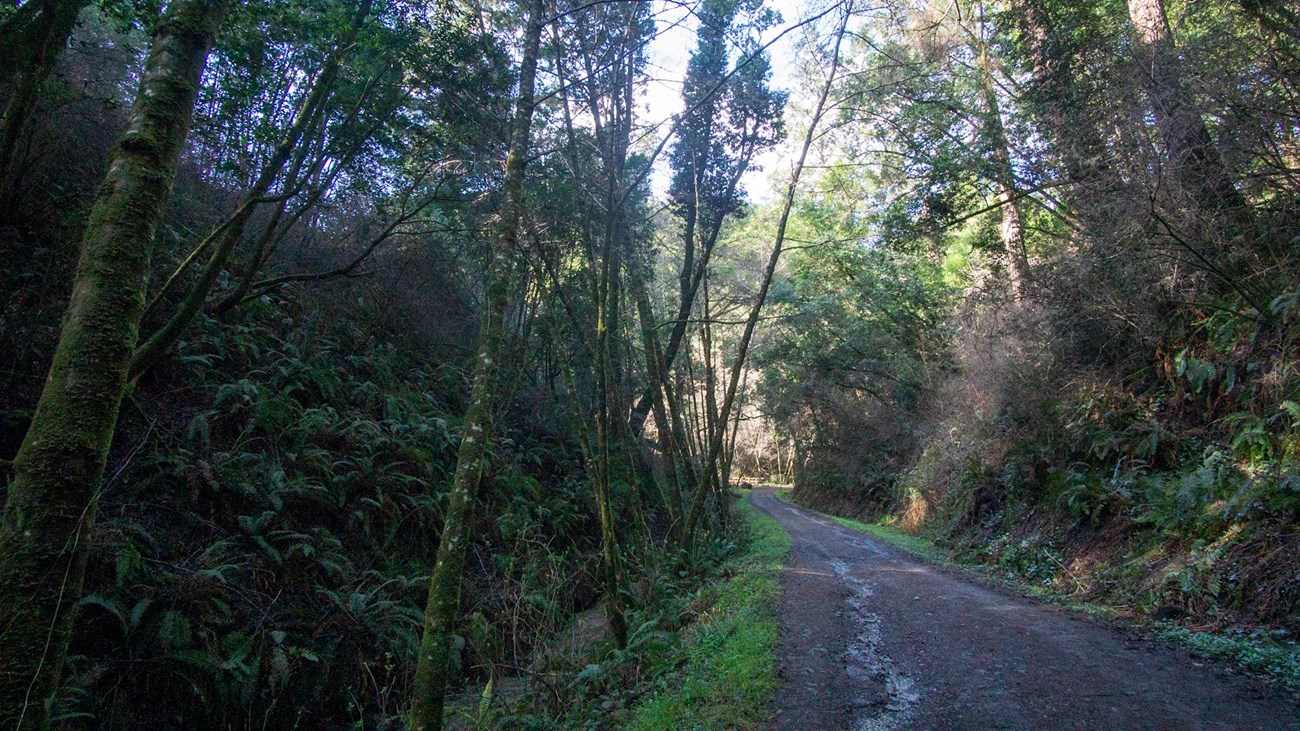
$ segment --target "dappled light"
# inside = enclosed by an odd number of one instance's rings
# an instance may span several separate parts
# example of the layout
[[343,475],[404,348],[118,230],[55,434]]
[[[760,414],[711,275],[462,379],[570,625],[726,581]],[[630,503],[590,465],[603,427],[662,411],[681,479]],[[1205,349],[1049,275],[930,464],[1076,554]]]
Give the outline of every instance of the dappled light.
[[[1171,727],[1275,728],[1280,696],[1214,680],[1170,654],[1159,663],[1101,633],[1096,667],[1143,666],[1132,701],[1101,709],[1079,700],[1115,688],[1110,674],[1062,666],[1060,646],[1002,641],[979,679],[943,648],[1026,628],[1033,593],[1154,628],[1294,688],[1300,681],[1300,85],[1300,15],[1286,3],[1034,0],[507,0],[431,3],[418,0],[20,0],[0,4],[0,627],[0,729],[488,731],[1153,727],[1151,700],[1169,694]],[[1002,594],[951,576],[969,564],[1008,588]],[[1248,694],[1239,720],[1215,709]],[[987,610],[961,619],[944,602]],[[1018,680],[1000,667],[1038,668]]]

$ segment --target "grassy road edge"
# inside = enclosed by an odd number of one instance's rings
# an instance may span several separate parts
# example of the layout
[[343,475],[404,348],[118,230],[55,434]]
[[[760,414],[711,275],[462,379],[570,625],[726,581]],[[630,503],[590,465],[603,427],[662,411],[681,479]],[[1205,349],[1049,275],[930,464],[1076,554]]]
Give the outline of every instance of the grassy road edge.
[[747,527],[748,545],[724,565],[725,579],[719,583],[700,619],[687,629],[689,648],[686,663],[678,670],[671,687],[639,703],[624,731],[661,731],[665,729],[692,729],[703,731],[758,728],[770,719],[770,704],[778,686],[776,670],[777,613],[781,591],[779,572],[793,541],[779,523],[758,511],[748,501],[749,491],[742,491],[735,512]]

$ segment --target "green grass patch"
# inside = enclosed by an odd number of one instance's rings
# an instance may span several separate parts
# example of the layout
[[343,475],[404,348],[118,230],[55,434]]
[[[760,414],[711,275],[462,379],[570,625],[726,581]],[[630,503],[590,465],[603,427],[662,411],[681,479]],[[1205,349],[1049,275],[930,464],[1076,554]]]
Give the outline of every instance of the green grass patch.
[[746,550],[728,560],[722,570],[731,576],[720,584],[707,610],[686,631],[686,663],[660,691],[635,707],[625,731],[662,731],[666,729],[689,729],[700,731],[761,727],[770,717],[769,704],[778,684],[775,670],[777,633],[776,609],[781,592],[777,574],[793,542],[777,522],[763,515],[746,502],[739,502],[736,509],[748,527],[751,538]]
[[[951,555],[946,551],[929,540],[919,536],[906,533],[884,522],[876,523],[867,523],[813,510],[818,514],[850,529],[865,533],[884,542],[902,549],[924,560],[947,565],[954,563]],[[777,498],[798,506],[790,497],[789,491],[776,491]],[[799,507],[809,510],[805,506]]]
[[1240,632],[1216,633],[1192,631],[1181,627],[1165,627],[1158,632],[1161,636],[1182,643],[1197,652],[1216,659],[1230,661],[1249,671],[1263,675],[1280,683],[1293,690],[1300,690],[1300,646],[1287,635],[1261,631],[1246,633]]
[[891,545],[901,548],[914,555],[928,561],[944,564],[953,564],[951,556],[943,549],[923,537],[906,533],[884,523],[866,523],[846,518],[828,515],[827,517],[839,524],[854,530],[865,533]]

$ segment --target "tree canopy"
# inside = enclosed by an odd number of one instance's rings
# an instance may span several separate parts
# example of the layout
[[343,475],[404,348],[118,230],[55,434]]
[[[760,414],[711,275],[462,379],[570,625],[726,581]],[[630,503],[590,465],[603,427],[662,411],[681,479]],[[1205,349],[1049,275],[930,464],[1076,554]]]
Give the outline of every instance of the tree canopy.
[[1140,608],[1172,607],[1188,623],[1296,630],[1300,399],[1297,340],[1300,299],[1300,17],[1283,2],[979,0],[767,4],[760,0],[438,3],[403,0],[32,0],[0,4],[0,386],[0,725],[9,728],[631,728],[647,698],[676,689],[699,621],[755,535],[732,505],[742,483],[792,482],[794,499],[826,511],[886,521],[1040,582]]

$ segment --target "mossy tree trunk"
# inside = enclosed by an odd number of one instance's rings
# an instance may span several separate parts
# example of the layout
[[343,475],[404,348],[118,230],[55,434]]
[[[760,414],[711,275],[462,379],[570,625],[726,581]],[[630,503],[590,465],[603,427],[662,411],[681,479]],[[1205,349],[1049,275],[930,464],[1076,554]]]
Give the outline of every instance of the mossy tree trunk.
[[519,235],[525,166],[528,154],[543,7],[542,0],[530,0],[519,77],[518,96],[511,128],[511,144],[506,163],[499,233],[488,263],[488,290],[481,326],[470,403],[467,411],[440,544],[430,582],[409,721],[411,731],[441,730],[453,649],[454,631],[460,608],[460,591],[472,512],[478,494],[492,428],[504,319],[510,294],[512,263]]
[[[724,459],[721,471],[721,483],[724,487],[729,486],[731,474],[734,464],[735,454],[743,408],[743,402],[733,409],[732,421],[728,438],[728,443],[724,451]],[[743,398],[748,387],[750,373],[750,369],[746,368],[740,386],[740,393]],[[728,514],[724,506],[724,515]]]
[[598,284],[596,342],[598,406],[597,419],[598,472],[597,483],[607,610],[616,644],[625,648],[628,637],[625,602],[625,575],[614,509],[613,490],[616,478],[623,478],[632,489],[628,492],[632,502],[625,508],[647,532],[629,447],[631,443],[621,387],[623,382],[621,338],[624,252],[630,246],[631,232],[627,224],[625,177],[634,111],[634,84],[641,51],[642,9],[630,4],[623,9],[626,21],[617,60],[612,64],[608,100],[600,105],[600,90],[589,84],[589,102],[591,109],[605,109],[608,117],[602,129],[600,115],[596,115],[596,135],[604,155],[605,193],[605,225],[600,257],[600,276]]
[[[351,24],[328,57],[288,129],[278,142],[272,154],[234,212],[208,240],[215,241],[215,247],[201,274],[166,323],[137,348],[131,362],[129,375],[133,381],[152,368],[178,339],[202,308],[211,290],[242,237],[247,224],[282,172],[309,129],[315,125],[333,91],[343,57],[352,49],[361,28],[371,11],[373,0],[361,0],[357,5]],[[174,276],[167,284],[169,288],[178,279]]]
[[616,452],[619,443],[613,422],[623,417],[615,411],[617,384],[611,352],[611,328],[617,324],[617,274],[610,272],[618,266],[611,252],[606,250],[602,267],[601,299],[598,309],[596,366],[598,403],[596,437],[597,458],[596,491],[601,534],[602,558],[607,609],[612,631],[619,647],[625,647],[627,642],[627,626],[623,604],[623,571],[612,500],[613,475],[626,473],[614,466],[624,467]]
[[140,83],[130,126],[119,143],[89,217],[71,299],[48,377],[30,427],[15,461],[0,533],[0,728],[42,728],[46,722],[45,700],[55,691],[83,583],[88,535],[95,517],[98,491],[126,382],[127,367],[137,337],[154,237],[162,220],[192,116],[200,76],[228,3],[223,0],[191,0],[173,3],[158,29]]

